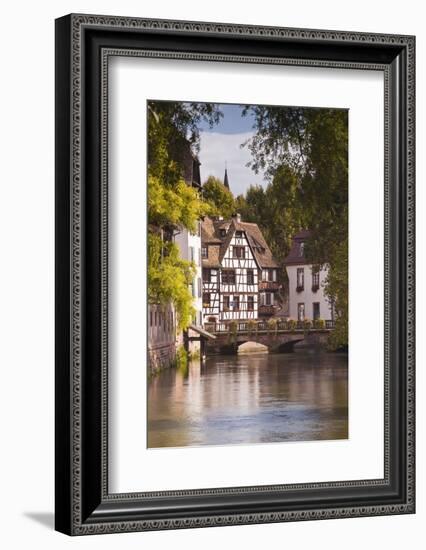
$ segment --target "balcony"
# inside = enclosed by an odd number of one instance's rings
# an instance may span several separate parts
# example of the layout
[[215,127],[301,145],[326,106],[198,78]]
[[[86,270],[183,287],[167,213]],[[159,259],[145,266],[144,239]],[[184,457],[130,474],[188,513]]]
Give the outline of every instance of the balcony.
[[304,285],[297,285],[296,288],[296,292],[300,293],[300,292],[304,291]]
[[275,312],[277,308],[277,306],[271,305],[260,305],[258,308],[258,312],[259,316],[273,315]]
[[260,281],[259,284],[259,290],[272,290],[270,291],[278,290],[282,287],[281,286],[278,282],[274,281]]

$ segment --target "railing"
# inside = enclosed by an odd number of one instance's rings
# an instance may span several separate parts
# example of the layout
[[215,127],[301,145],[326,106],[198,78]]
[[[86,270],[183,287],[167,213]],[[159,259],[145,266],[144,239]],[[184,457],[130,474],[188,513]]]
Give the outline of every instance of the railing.
[[210,323],[205,323],[203,328],[207,331],[213,333],[246,333],[255,334],[260,333],[304,331],[308,330],[312,331],[321,330],[330,330],[334,328],[335,322],[332,320],[327,320],[322,322],[318,321],[283,321],[272,323],[269,321],[233,321]]

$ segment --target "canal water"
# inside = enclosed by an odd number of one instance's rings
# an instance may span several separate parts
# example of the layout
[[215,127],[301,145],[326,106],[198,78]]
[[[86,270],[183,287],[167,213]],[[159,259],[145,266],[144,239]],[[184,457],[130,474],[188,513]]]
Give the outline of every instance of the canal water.
[[204,365],[194,361],[185,369],[171,369],[163,371],[148,382],[148,447],[152,448],[299,441],[346,439],[348,435],[348,381],[347,354],[319,352],[298,351],[294,353],[235,356],[208,356]]

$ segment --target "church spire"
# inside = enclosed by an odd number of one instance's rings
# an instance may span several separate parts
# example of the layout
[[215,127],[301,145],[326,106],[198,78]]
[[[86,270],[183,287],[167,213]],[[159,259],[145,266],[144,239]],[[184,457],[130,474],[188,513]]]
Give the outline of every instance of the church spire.
[[228,177],[227,170],[227,165],[225,161],[225,170],[224,181],[224,185],[229,191],[230,189]]

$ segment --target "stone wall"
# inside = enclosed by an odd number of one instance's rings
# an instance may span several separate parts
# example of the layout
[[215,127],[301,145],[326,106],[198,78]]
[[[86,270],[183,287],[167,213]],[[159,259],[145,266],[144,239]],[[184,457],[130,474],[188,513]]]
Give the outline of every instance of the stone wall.
[[148,349],[148,360],[149,372],[152,374],[164,368],[169,368],[175,364],[176,356],[176,346],[174,342],[171,343],[161,344]]
[[163,306],[151,304],[148,307],[148,372],[151,374],[163,368],[167,368],[175,364],[176,356],[176,332],[175,313],[172,305]]

